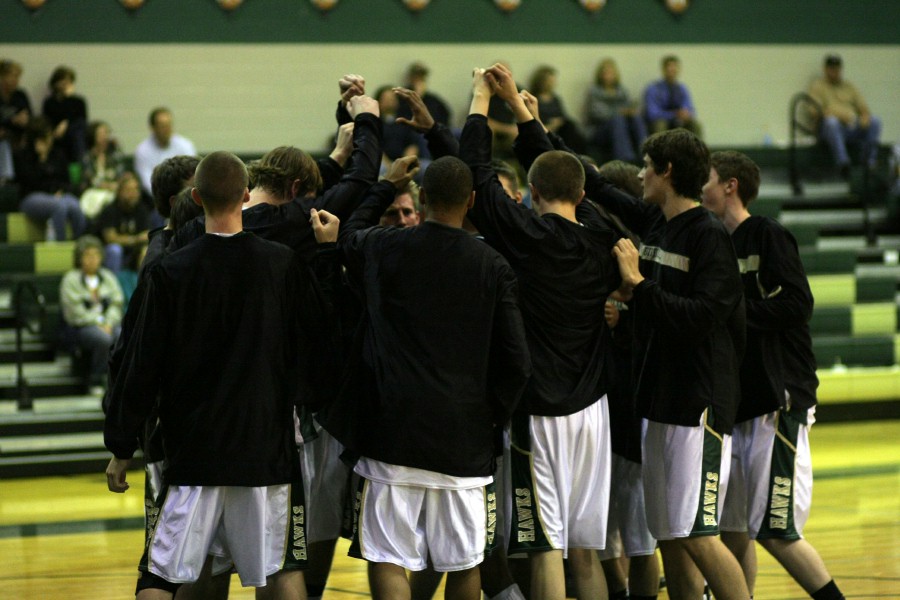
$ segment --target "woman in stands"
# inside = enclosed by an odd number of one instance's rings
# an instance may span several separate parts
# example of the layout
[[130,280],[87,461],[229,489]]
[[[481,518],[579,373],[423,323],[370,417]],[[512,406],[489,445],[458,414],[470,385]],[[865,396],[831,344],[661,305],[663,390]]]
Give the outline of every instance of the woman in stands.
[[80,163],[86,151],[87,105],[84,98],[74,93],[76,74],[72,68],[65,66],[59,66],[53,72],[49,81],[50,93],[44,101],[43,106],[43,114],[50,122],[54,130],[54,137],[62,147],[65,152],[70,163]]
[[586,152],[586,141],[578,125],[566,113],[561,99],[555,92],[557,81],[557,72],[554,67],[544,65],[537,68],[531,78],[529,91],[538,99],[540,117],[547,129],[559,135],[570,149],[579,154]]
[[81,206],[82,210],[89,219],[98,215],[102,209],[114,199],[119,177],[124,173],[124,161],[116,140],[112,137],[110,125],[103,121],[92,121],[88,127],[87,136],[88,151],[84,155],[82,161],[82,183]]
[[92,385],[102,385],[106,379],[108,350],[119,334],[123,311],[123,292],[113,271],[101,267],[103,259],[103,243],[95,236],[84,236],[77,241],[75,248],[75,268],[64,275],[60,285],[60,300],[63,316],[76,348],[90,358],[90,381]]
[[629,162],[634,162],[640,158],[638,151],[647,135],[647,130],[637,105],[620,83],[620,75],[616,64],[611,58],[603,59],[597,69],[594,84],[589,91],[587,109],[588,124],[591,129],[590,138],[593,145],[601,151],[611,151],[612,158]]
[[61,240],[67,239],[66,224],[70,224],[73,238],[77,238],[85,231],[86,219],[80,208],[79,201],[70,191],[72,187],[69,176],[69,165],[63,152],[53,145],[53,131],[48,121],[40,116],[32,119],[26,130],[26,145],[14,154],[15,174],[20,190],[20,210],[33,220],[42,223],[50,221],[51,226],[47,228],[48,239]]

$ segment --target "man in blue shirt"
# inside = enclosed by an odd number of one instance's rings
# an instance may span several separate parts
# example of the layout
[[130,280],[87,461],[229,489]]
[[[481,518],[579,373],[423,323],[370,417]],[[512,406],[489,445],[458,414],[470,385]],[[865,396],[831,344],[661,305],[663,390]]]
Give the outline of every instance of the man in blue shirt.
[[690,131],[699,137],[701,136],[701,127],[696,118],[696,112],[688,88],[677,80],[680,72],[680,60],[675,55],[666,55],[661,62],[663,78],[649,85],[644,94],[645,114],[650,134],[681,127]]

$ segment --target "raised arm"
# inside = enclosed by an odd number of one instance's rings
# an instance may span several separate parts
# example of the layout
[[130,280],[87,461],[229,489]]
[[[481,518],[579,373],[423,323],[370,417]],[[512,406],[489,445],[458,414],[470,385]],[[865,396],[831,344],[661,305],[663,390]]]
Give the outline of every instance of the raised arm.
[[336,113],[336,118],[338,125],[341,125],[352,122],[353,118],[348,111],[350,99],[356,96],[365,95],[365,79],[361,75],[355,74],[346,74],[338,82],[340,94],[340,99],[337,106]]
[[323,192],[328,190],[339,182],[353,149],[353,131],[354,125],[352,121],[339,126],[334,148],[328,157],[321,158],[316,161],[322,178],[322,188]]
[[459,144],[447,126],[436,122],[418,93],[409,89],[396,87],[392,90],[407,102],[412,114],[412,119],[401,117],[397,118],[397,122],[409,126],[425,136],[432,159],[437,159],[443,156],[459,156]]
[[350,160],[350,166],[341,178],[339,183],[311,202],[307,199],[295,199],[300,202],[303,213],[308,214],[309,208],[324,209],[334,214],[344,222],[358,205],[368,188],[376,182],[380,168],[382,149],[382,132],[377,101],[367,96],[353,96],[348,103],[349,111],[354,120],[353,133],[353,149]]
[[394,199],[398,191],[404,188],[419,171],[418,157],[411,156],[398,159],[392,163],[391,167],[384,179],[371,187],[360,205],[346,221],[338,233],[338,245],[344,257],[345,264],[353,280],[362,273],[362,251],[369,229],[377,225],[381,216]]
[[[488,243],[511,261],[523,258],[522,249],[541,240],[548,230],[546,224],[529,208],[519,205],[507,195],[491,166],[492,132],[487,123],[486,111],[495,86],[487,82],[485,69],[474,69],[473,74],[473,95],[469,115],[460,139],[460,158],[472,169],[474,187],[476,194],[475,205],[468,211],[468,217]],[[528,112],[527,121],[534,120]],[[513,81],[511,88],[516,89]],[[527,112],[522,103],[523,112]]]

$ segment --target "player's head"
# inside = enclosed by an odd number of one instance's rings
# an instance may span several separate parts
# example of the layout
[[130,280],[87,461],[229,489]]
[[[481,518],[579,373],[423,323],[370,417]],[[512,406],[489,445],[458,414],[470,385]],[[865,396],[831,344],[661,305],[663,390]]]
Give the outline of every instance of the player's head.
[[186,186],[192,185],[196,168],[201,159],[193,156],[179,155],[165,160],[154,168],[151,177],[152,194],[154,205],[161,216],[167,219],[170,215],[172,203],[176,194]]
[[523,197],[520,187],[519,176],[517,170],[508,163],[498,159],[491,161],[491,165],[507,195],[518,203],[522,203]]
[[638,176],[640,169],[635,165],[619,160],[613,160],[603,164],[598,169],[599,174],[608,180],[618,188],[639,199],[642,194],[642,186],[640,178]]
[[[660,190],[648,190],[648,178],[643,175],[651,168],[658,177],[669,173],[669,184],[676,195],[696,199],[700,197],[702,188],[708,179],[710,154],[706,145],[699,137],[687,130],[679,128],[653,134],[643,143],[642,150],[645,160],[644,168],[641,172],[644,185],[644,197],[651,201],[657,200],[654,196]],[[653,192],[648,198],[648,191]]]
[[393,202],[385,211],[380,220],[380,225],[386,226],[407,227],[413,227],[419,224],[420,220],[421,207],[419,199],[419,187],[412,179],[403,189],[398,191]]
[[197,205],[192,198],[192,187],[186,187],[175,195],[171,210],[171,214],[169,218],[169,223],[172,229],[176,230],[193,219],[203,214],[203,210],[201,206]]
[[745,207],[758,196],[760,181],[760,170],[756,163],[745,154],[735,151],[719,151],[712,154],[710,160],[711,166],[717,173],[720,181],[736,180],[737,186],[737,195]]
[[535,208],[539,210],[539,203],[543,201],[559,201],[577,204],[583,198],[585,178],[584,169],[579,159],[574,155],[567,152],[554,150],[541,154],[532,165],[528,173],[528,182],[532,191],[532,196]]
[[421,192],[424,199],[426,213],[439,211],[448,212],[454,212],[465,211],[473,197],[473,178],[470,168],[458,158],[446,155],[431,163],[425,171]]
[[244,202],[248,191],[249,178],[246,167],[242,161],[232,153],[223,151],[217,151],[206,156],[200,161],[195,174],[193,194],[194,201],[202,204],[207,215],[215,215],[228,212]]
[[250,178],[251,187],[265,190],[272,195],[286,202],[295,197],[303,197],[314,196],[323,185],[321,174],[316,163],[309,154],[297,148],[289,146],[281,146],[270,151],[257,161],[251,164],[248,170]]

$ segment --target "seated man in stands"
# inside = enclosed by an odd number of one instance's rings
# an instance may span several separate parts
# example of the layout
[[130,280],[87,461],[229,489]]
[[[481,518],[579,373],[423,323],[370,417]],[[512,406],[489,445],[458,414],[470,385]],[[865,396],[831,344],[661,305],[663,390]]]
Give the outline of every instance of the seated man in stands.
[[118,336],[122,316],[123,294],[116,276],[110,270],[100,267],[103,260],[103,246],[100,240],[93,236],[84,236],[77,241],[75,249],[75,268],[64,275],[60,285],[60,301],[64,320],[73,333],[73,343],[90,358],[90,380],[92,385],[99,385],[105,380],[107,369],[107,357],[111,346]]
[[688,130],[700,137],[701,133],[700,123],[696,119],[696,111],[688,88],[682,83],[678,81],[680,70],[680,60],[675,55],[668,55],[663,58],[661,63],[663,78],[649,85],[644,94],[645,108],[645,115],[650,132],[654,133],[680,127]]
[[157,107],[150,112],[148,123],[152,133],[138,145],[134,154],[134,167],[140,179],[142,186],[147,193],[152,193],[152,184],[151,179],[154,168],[166,159],[180,155],[197,155],[193,141],[173,132],[173,113],[166,107]]
[[856,87],[842,78],[842,58],[837,55],[830,55],[825,58],[823,76],[812,83],[809,89],[809,95],[820,105],[821,115],[815,124],[820,138],[829,146],[834,162],[844,177],[848,177],[851,160],[846,147],[847,142],[858,142],[860,146],[860,159],[872,166],[876,159],[882,124],[880,119],[872,115],[866,102]]

